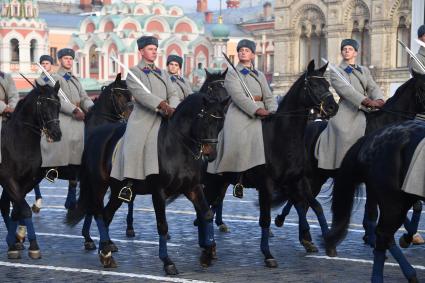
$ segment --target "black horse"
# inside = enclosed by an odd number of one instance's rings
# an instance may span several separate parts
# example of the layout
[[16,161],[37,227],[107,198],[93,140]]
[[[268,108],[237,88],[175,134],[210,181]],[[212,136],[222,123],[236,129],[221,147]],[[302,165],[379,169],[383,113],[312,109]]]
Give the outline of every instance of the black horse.
[[[260,217],[259,223],[262,229],[261,242],[261,250],[265,257],[265,262],[268,267],[276,267],[277,263],[270,252],[268,243],[270,222],[270,211],[272,202],[289,198],[287,187],[298,193],[289,195],[295,201],[306,201],[308,192],[302,191],[305,180],[303,179],[305,164],[305,151],[303,143],[305,129],[311,108],[318,108],[333,116],[339,108],[329,90],[329,84],[323,75],[328,65],[314,71],[314,61],[310,61],[307,71],[301,75],[281,101],[275,114],[262,121],[263,134],[266,160],[266,164],[257,166],[239,174],[231,172],[220,175],[207,174],[204,181],[206,194],[211,205],[222,202],[229,184],[234,184],[243,179],[243,186],[257,189],[259,193]],[[279,197],[273,198],[274,192]],[[236,179],[235,175],[240,175]]]
[[[130,108],[128,107],[131,100],[131,96],[127,88],[125,80],[121,80],[121,73],[118,73],[115,80],[107,86],[102,87],[100,95],[95,99],[94,104],[88,111],[84,121],[85,125],[85,139],[90,135],[94,128],[106,124],[110,123],[125,122],[129,114]],[[65,208],[72,209],[76,206],[76,188],[78,183],[80,166],[76,165],[70,165],[53,168],[43,168],[44,172],[53,177],[49,178],[53,180],[56,176],[56,171],[59,179],[69,180],[69,186],[68,193],[65,204]],[[33,212],[39,212],[39,207],[33,205]]]
[[[225,73],[213,74],[208,73],[204,84],[206,93],[194,93],[180,103],[170,120],[163,119],[159,130],[158,139],[159,175],[149,175],[146,180],[133,182],[133,194],[151,194],[156,215],[158,232],[160,236],[159,243],[159,255],[164,264],[164,270],[170,275],[178,273],[176,267],[169,257],[167,251],[167,238],[168,226],[165,216],[165,207],[167,199],[173,199],[182,193],[193,203],[196,210],[203,218],[210,219],[212,215],[204,196],[200,182],[202,173],[203,155],[210,159],[215,159],[215,146],[218,134],[223,125],[224,113],[224,108],[227,103],[228,96],[224,86]],[[100,238],[99,246],[101,263],[106,267],[115,267],[116,263],[112,257],[110,241],[107,227],[111,222],[115,212],[121,206],[122,202],[118,197],[119,192],[127,183],[109,177],[113,152],[117,143],[125,131],[125,125],[109,125],[97,129],[95,134],[87,142],[87,146],[83,155],[80,195],[76,209],[67,213],[66,222],[70,225],[74,225],[79,222],[86,213],[94,216],[99,230]],[[202,240],[204,250],[201,257],[201,264],[210,265],[213,254],[213,243],[209,237]],[[110,200],[104,209],[103,200],[109,185],[111,192]]]
[[[414,73],[412,78],[398,88],[394,96],[389,99],[381,110],[371,112],[366,114],[367,125],[365,135],[390,124],[414,119],[417,114],[425,111],[424,97],[425,91],[425,75],[417,74]],[[307,151],[307,156],[308,160],[306,174],[307,179],[314,197],[310,201],[309,205],[317,215],[323,235],[327,234],[328,226],[321,205],[315,198],[320,192],[322,186],[328,178],[332,178],[336,175],[338,170],[325,170],[318,167],[318,162],[314,155],[315,147],[318,138],[321,132],[326,128],[327,121],[313,122],[307,126],[305,144]],[[374,241],[373,231],[376,224],[377,213],[376,206],[371,196],[366,203],[365,217],[363,223],[366,233],[370,236],[364,238],[367,243],[373,245]],[[312,242],[308,224],[306,219],[300,222],[300,241],[308,252],[315,252],[317,249]],[[293,202],[290,202],[283,208],[282,213],[275,218],[275,224],[279,227],[283,225],[285,217],[289,214]],[[302,204],[295,203],[298,212],[304,214]]]
[[[356,188],[360,183],[365,183],[368,196],[373,195],[379,207],[379,220],[375,230],[376,238],[376,243],[374,251],[374,261],[372,279],[374,283],[383,282],[383,271],[387,248],[399,264],[405,277],[411,282],[417,282],[416,271],[408,262],[394,240],[394,234],[404,222],[408,211],[417,200],[425,200],[425,193],[424,188],[415,188],[423,193],[417,195],[404,192],[402,188],[415,151],[420,143],[425,139],[425,122],[416,120],[397,124],[386,127],[362,138],[352,146],[344,158],[335,180],[333,193],[332,208],[333,217],[332,222],[332,227],[325,237],[327,251],[332,250],[345,237],[350,220],[350,216],[353,205]],[[422,179],[425,172],[421,172]],[[332,252],[329,256],[335,256]]]
[[[60,107],[60,103],[58,95],[59,85],[58,82],[54,87],[38,85],[19,102],[9,121],[3,124],[1,135],[1,146],[2,160],[0,166],[0,184],[3,188],[3,195],[1,201],[1,212],[8,230],[7,240],[8,248],[8,257],[14,259],[20,258],[20,253],[15,244],[16,240],[15,236],[18,220],[22,220],[27,227],[28,231],[28,236],[30,244],[29,249],[29,256],[34,259],[40,258],[41,254],[36,239],[34,228],[32,221],[32,214],[31,209],[25,199],[26,194],[43,178],[41,167],[42,162],[41,155],[40,142],[42,134],[46,135],[47,139],[52,142],[59,141],[62,135],[58,121]],[[9,216],[10,208],[10,200],[14,206],[11,216]]]

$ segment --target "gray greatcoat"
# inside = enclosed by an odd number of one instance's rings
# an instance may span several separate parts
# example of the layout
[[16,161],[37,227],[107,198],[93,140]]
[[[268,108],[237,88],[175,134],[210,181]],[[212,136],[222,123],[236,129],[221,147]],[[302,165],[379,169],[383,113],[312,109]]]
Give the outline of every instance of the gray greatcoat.
[[[15,108],[19,100],[19,96],[15,83],[12,78],[10,74],[7,74],[0,71],[0,114],[2,114],[5,108],[8,106],[12,108]],[[0,134],[1,132],[2,122],[1,124],[0,122]],[[0,151],[0,164],[1,162],[1,149]],[[4,119],[3,117],[2,120]]]
[[167,74],[169,77],[172,83],[172,85],[175,89],[180,101],[183,101],[188,96],[193,93],[191,85],[187,79],[180,76],[172,75],[167,72]]
[[417,195],[425,198],[425,139],[423,139],[418,145],[410,162],[409,168],[407,172],[403,183],[402,190],[408,193]]
[[[412,70],[419,74],[424,74],[424,70],[423,72],[422,70],[413,58],[411,58],[409,64],[409,70],[412,74]],[[425,47],[421,46],[420,47],[416,56],[423,65],[425,66]]]
[[[217,158],[208,165],[208,173],[235,172],[242,172],[258,165],[265,164],[265,155],[261,120],[255,116],[255,112],[260,108],[264,108],[269,111],[276,111],[277,107],[277,103],[271,92],[266,79],[263,73],[258,71],[256,75],[254,71],[248,71],[240,62],[236,67],[251,92],[255,96],[262,96],[262,101],[252,101],[245,93],[235,71],[231,70],[227,73],[224,85],[232,101],[227,112],[223,129],[220,133],[217,148]],[[246,73],[245,75],[240,71],[244,69]]]
[[114,158],[111,174],[111,177],[121,180],[128,178],[143,180],[149,175],[159,173],[158,149],[158,134],[161,121],[161,117],[158,111],[158,106],[163,100],[168,101],[171,107],[175,107],[179,104],[179,99],[171,82],[167,74],[163,70],[160,75],[154,71],[148,71],[146,63],[142,60],[135,66],[130,69],[143,83],[151,92],[151,94],[145,92],[141,86],[136,82],[132,76],[128,75],[126,80],[128,88],[135,100],[134,108],[130,115],[124,135],[118,144]]
[[335,72],[331,71],[330,76],[332,86],[340,97],[339,104],[339,109],[336,115],[330,119],[327,126],[320,136],[316,144],[315,154],[318,161],[318,168],[331,170],[339,168],[343,158],[348,150],[360,137],[364,136],[366,127],[366,118],[364,112],[360,110],[361,102],[367,97],[373,100],[383,99],[382,91],[374,81],[370,73],[369,69],[363,66],[358,66],[361,71],[350,67],[346,62],[342,61],[340,65],[336,67],[340,74],[344,76],[351,84],[354,88],[347,85],[339,78]]
[[[55,81],[59,81],[61,88],[70,101],[71,103],[66,102],[63,97],[59,95],[61,106],[59,117],[62,136],[61,141],[52,143],[47,142],[46,138],[44,135],[41,140],[42,167],[55,167],[73,165],[80,165],[84,146],[84,121],[79,121],[74,118],[72,112],[78,107],[86,112],[94,104],[88,96],[78,79],[71,73],[62,68],[60,68],[57,73],[52,75]],[[44,74],[37,80],[39,81],[44,80]]]

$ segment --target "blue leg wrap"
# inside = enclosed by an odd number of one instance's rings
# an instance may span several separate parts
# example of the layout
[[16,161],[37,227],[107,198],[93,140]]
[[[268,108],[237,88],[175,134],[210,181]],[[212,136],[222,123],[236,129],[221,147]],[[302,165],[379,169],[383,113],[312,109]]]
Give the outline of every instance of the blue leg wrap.
[[74,208],[76,203],[77,203],[76,198],[76,186],[70,184],[68,188],[68,192],[67,197],[65,203],[65,208],[68,209],[72,209]]
[[102,218],[100,217],[96,217],[95,220],[97,224],[99,232],[100,238],[100,242],[109,242],[110,238],[108,232],[108,231],[104,222]]
[[208,221],[206,223],[204,219],[204,227],[205,231],[204,236],[205,234],[204,245],[206,247],[210,247],[213,245],[214,239],[214,230],[213,221],[212,219]]
[[167,258],[168,258],[167,245],[167,239],[166,235],[160,235],[159,238],[159,257],[162,261],[163,260]]
[[90,214],[86,214],[83,225],[82,230],[82,235],[86,238],[90,238],[90,229],[92,221],[92,217],[94,217]]
[[383,283],[383,274],[385,259],[385,251],[379,251],[375,249],[374,250],[374,259],[372,275],[371,282],[374,283]]
[[35,185],[37,186],[34,186],[34,191],[36,200],[42,198],[39,185]]
[[18,225],[18,221],[13,221],[15,220],[10,219],[8,227],[8,231],[6,239],[7,244],[10,246],[14,245],[16,241],[16,230]]
[[126,220],[127,222],[127,227],[133,227],[133,211],[134,205],[133,201],[132,201],[128,203],[128,212]]
[[284,218],[288,215],[293,205],[292,203],[288,201],[284,207],[282,209],[281,216]]
[[329,229],[327,221],[322,208],[321,204],[315,199],[313,199],[311,205],[311,206],[315,208],[314,211],[316,215],[319,222],[320,228],[321,226],[322,235],[324,236],[328,233]]
[[205,220],[197,214],[197,218],[198,226],[197,225],[198,231],[198,243],[201,248],[205,247],[206,243],[206,239],[205,228],[206,225]]
[[270,254],[269,245],[269,234],[270,230],[268,226],[267,228],[262,228],[261,231],[261,250],[264,255],[266,255]]
[[23,220],[24,224],[27,228],[27,236],[29,241],[36,240],[36,235],[32,219],[31,217],[27,218],[26,218]]
[[310,230],[310,228],[306,218],[306,212],[304,208],[300,205],[299,204],[295,204],[294,206],[296,210],[299,217],[299,238],[300,242],[305,239],[301,238],[306,234],[304,233]]
[[214,211],[216,215],[215,218],[215,222],[217,226],[218,224],[218,226],[222,224],[223,224],[222,214],[223,206],[223,202],[219,202],[221,203],[218,203],[215,207]]
[[375,232],[376,226],[376,222],[374,221],[367,220],[364,222],[365,232],[365,233],[367,237],[367,244],[373,247],[375,246],[376,240],[376,236]]
[[390,252],[399,264],[402,271],[404,275],[407,279],[411,279],[416,276],[416,272],[414,268],[409,263],[400,249],[397,245],[393,244],[389,249]]

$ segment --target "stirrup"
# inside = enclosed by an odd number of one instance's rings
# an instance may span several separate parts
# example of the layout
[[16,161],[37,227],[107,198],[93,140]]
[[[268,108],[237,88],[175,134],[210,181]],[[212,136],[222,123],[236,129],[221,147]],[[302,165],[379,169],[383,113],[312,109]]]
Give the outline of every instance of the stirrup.
[[127,203],[131,202],[132,196],[132,192],[131,185],[126,185],[121,189],[119,193],[118,198],[119,199]]
[[45,179],[52,183],[54,183],[57,178],[58,178],[58,170],[56,168],[52,168],[48,170],[45,176]]
[[241,183],[237,183],[233,188],[233,196],[239,198],[243,198],[243,191],[244,187]]

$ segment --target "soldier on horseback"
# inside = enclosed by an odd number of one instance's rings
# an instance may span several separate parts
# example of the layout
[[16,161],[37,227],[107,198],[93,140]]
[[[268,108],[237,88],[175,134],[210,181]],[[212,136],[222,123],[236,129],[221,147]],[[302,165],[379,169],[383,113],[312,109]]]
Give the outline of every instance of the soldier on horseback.
[[120,199],[129,202],[132,197],[132,182],[135,180],[145,180],[148,175],[159,173],[158,152],[158,134],[161,123],[162,117],[171,117],[180,100],[170,79],[167,74],[156,67],[154,62],[157,57],[158,39],[152,36],[142,36],[137,42],[139,51],[142,57],[141,61],[135,66],[130,69],[150,91],[150,93],[145,91],[137,81],[131,76],[127,76],[127,85],[129,90],[135,99],[134,108],[130,115],[125,133],[117,148],[115,155],[115,159],[112,166],[111,177],[119,180],[128,179],[127,185],[123,187],[119,195]]
[[[223,129],[219,136],[219,142],[217,148],[217,159],[208,165],[208,173],[238,172],[242,172],[259,165],[265,164],[265,157],[261,119],[268,116],[277,109],[277,103],[272,94],[264,74],[254,68],[253,63],[256,47],[255,42],[245,39],[238,42],[237,49],[239,62],[236,68],[252,95],[252,98],[246,93],[241,83],[238,82],[238,75],[234,70],[230,70],[227,75],[225,81],[225,87],[232,100],[226,115]],[[235,186],[234,195],[241,198],[243,194],[241,180],[239,180],[240,185]]]
[[169,76],[173,86],[174,86],[177,93],[181,102],[183,100],[192,93],[193,93],[192,88],[188,80],[181,75],[181,73],[183,62],[183,58],[177,55],[169,55],[167,58],[167,73]]
[[[60,142],[52,143],[47,142],[46,137],[43,137],[41,141],[42,159],[42,167],[47,168],[54,168],[46,173],[46,178],[53,180],[57,177],[57,173],[56,168],[59,167],[73,165],[80,165],[84,144],[84,122],[85,114],[93,104],[92,100],[88,97],[79,80],[72,72],[73,63],[75,56],[74,50],[67,48],[58,51],[58,58],[60,63],[60,67],[56,74],[52,76],[56,81],[59,81],[61,89],[66,96],[68,101],[61,97],[61,106],[59,118],[62,131],[62,138]],[[77,180],[70,180],[67,200],[64,206],[68,209],[72,209],[75,204]]]
[[[316,150],[315,154],[318,160],[318,167],[323,169],[330,170],[338,169],[346,152],[357,140],[365,134],[366,124],[366,118],[362,108],[381,108],[385,103],[381,89],[374,81],[367,67],[356,64],[356,59],[359,46],[358,42],[352,39],[344,39],[341,43],[341,53],[343,60],[335,69],[340,73],[330,72],[331,84],[340,97],[338,113],[330,119],[328,124],[324,131],[320,135],[316,145]],[[344,83],[340,76],[345,77],[350,82],[351,86]]]

